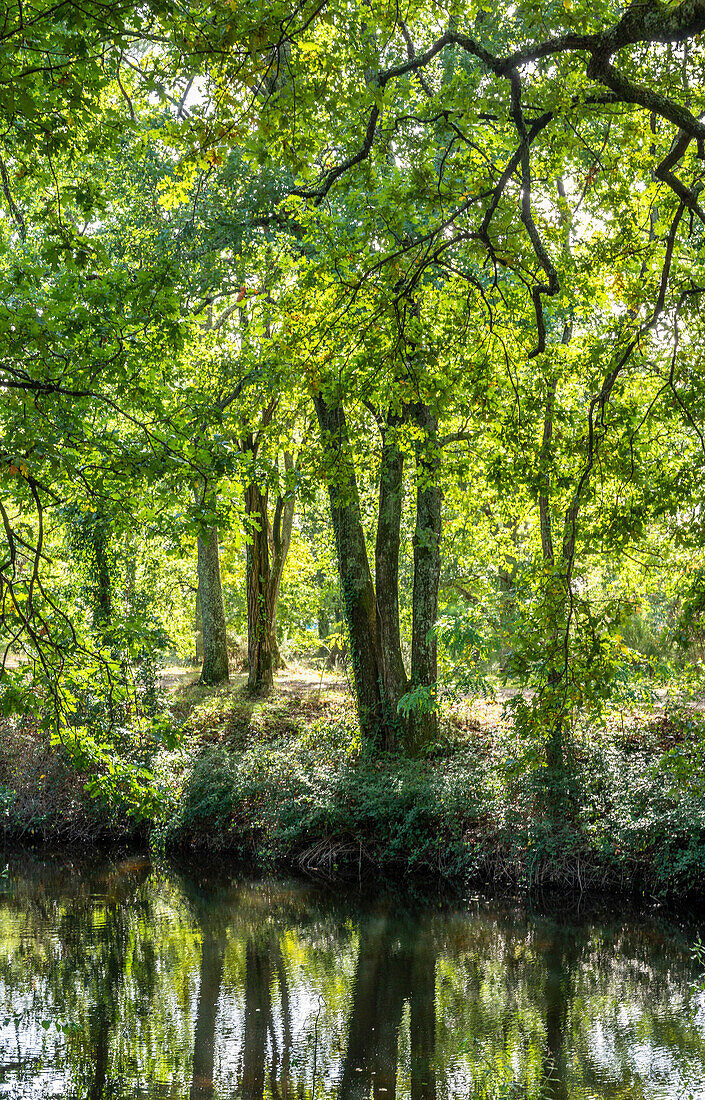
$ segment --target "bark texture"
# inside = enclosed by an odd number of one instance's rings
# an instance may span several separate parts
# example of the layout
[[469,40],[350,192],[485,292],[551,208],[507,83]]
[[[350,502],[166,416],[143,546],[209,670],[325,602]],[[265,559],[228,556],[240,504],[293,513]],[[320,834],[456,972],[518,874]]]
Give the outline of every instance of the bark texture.
[[247,584],[249,691],[260,692],[269,690],[273,684],[273,656],[271,642],[271,610],[269,606],[270,573],[269,550],[267,534],[267,493],[262,491],[254,481],[245,490],[245,510],[248,521],[248,535],[246,573]]
[[[413,688],[422,687],[435,691],[437,679],[437,639],[433,629],[438,615],[438,597],[441,565],[440,544],[441,540],[442,492],[439,483],[440,453],[437,434],[437,418],[425,404],[420,403],[412,407],[412,416],[421,433],[416,450],[417,476],[417,512],[414,539],[414,569],[411,679]],[[414,755],[437,737],[438,723],[437,712],[412,711],[407,736],[407,749]]]
[[330,506],[338,559],[345,617],[348,634],[354,686],[361,732],[366,739],[377,742],[383,738],[381,676],[377,645],[377,620],[375,594],[366,548],[355,473],[350,451],[347,423],[342,403],[335,399],[329,401],[317,393],[314,398],[329,481]]
[[198,555],[198,577],[202,616],[203,661],[201,679],[204,684],[214,684],[229,680],[228,656],[225,618],[220,569],[217,528],[212,527],[203,531],[198,537],[197,543]]
[[195,648],[196,660],[202,662],[203,658],[203,641],[202,618],[202,610],[200,592],[200,586],[197,586],[195,600]]
[[385,723],[390,729],[402,726],[397,711],[399,701],[407,689],[408,681],[402,657],[399,618],[399,559],[403,490],[404,456],[400,447],[397,433],[402,421],[401,417],[389,416],[384,434],[380,470],[379,504],[375,554],[375,573],[377,641],[380,665]]

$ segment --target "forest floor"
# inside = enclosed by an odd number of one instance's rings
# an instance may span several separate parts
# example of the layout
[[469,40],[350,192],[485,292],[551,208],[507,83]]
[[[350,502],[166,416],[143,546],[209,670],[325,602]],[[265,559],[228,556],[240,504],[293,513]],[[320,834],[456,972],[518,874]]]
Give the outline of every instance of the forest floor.
[[30,719],[3,719],[0,734],[0,817],[7,837],[65,843],[139,834],[158,848],[201,848],[267,866],[284,866],[327,878],[376,874],[527,887],[557,886],[581,891],[617,887],[675,896],[703,890],[705,879],[705,720],[702,706],[663,697],[652,710],[617,711],[575,728],[567,769],[558,779],[548,777],[538,736],[520,734],[512,717],[510,690],[488,700],[459,700],[444,706],[439,737],[422,759],[372,754],[361,743],[351,694],[344,675],[292,665],[277,676],[274,691],[264,699],[247,696],[244,673],[236,673],[224,688],[199,685],[197,668],[172,666],[162,673],[162,734],[151,739],[124,730],[114,743],[120,764],[107,766],[96,783],[96,752],[57,745]]

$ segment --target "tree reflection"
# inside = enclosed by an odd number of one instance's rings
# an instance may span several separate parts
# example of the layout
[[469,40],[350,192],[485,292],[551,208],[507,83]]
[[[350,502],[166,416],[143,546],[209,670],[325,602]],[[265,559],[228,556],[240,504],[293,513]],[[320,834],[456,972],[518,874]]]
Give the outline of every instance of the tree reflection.
[[410,1076],[411,1100],[435,1100],[436,1092],[435,1057],[436,1029],[436,987],[435,976],[436,950],[428,932],[424,935],[422,929],[417,940],[413,963],[410,1012]]
[[545,1017],[546,1039],[543,1060],[541,1097],[547,1100],[568,1100],[568,1084],[566,1068],[567,1029],[572,993],[572,980],[580,952],[577,931],[556,925],[543,951],[543,960],[545,968]]
[[424,932],[419,919],[400,922],[379,918],[363,924],[360,932],[358,958],[348,1030],[348,1040],[340,1087],[340,1100],[361,1100],[369,1095],[371,1086],[375,1100],[395,1100],[399,1057],[399,1033],[405,1002],[410,1004],[411,1057],[410,1062],[412,1100],[433,1100],[435,1093],[434,1055],[435,1051],[435,952],[432,941]]
[[566,1100],[580,1094],[600,1097],[698,1094],[705,1064],[705,1006],[698,1011],[690,985],[695,975],[688,948],[698,931],[682,935],[665,921],[572,921],[479,905],[474,912],[401,913],[379,903],[373,912],[296,884],[171,876],[127,863],[98,869],[82,877],[69,868],[63,876],[22,871],[0,895],[0,1091],[9,1096],[30,1095],[40,1100],[61,1094],[72,1100],[165,1100],[368,1100],[429,1100],[458,1094],[491,1100],[514,1095],[530,1100]]
[[271,1015],[271,985],[270,944],[268,938],[262,940],[251,936],[246,944],[246,959],[243,1068],[242,1075],[242,1100],[261,1100],[264,1090],[267,1036]]
[[278,1063],[276,1047],[273,1056],[271,1079],[271,1087],[274,1100],[288,1100],[292,1041],[291,1003],[289,988],[289,981],[280,944],[277,940],[273,947],[273,962],[279,989],[282,1016],[283,1048],[281,1070]]
[[216,1022],[223,972],[225,938],[222,932],[206,927],[203,932],[199,973],[199,991],[197,1004],[190,1100],[207,1100],[214,1095],[214,1070]]

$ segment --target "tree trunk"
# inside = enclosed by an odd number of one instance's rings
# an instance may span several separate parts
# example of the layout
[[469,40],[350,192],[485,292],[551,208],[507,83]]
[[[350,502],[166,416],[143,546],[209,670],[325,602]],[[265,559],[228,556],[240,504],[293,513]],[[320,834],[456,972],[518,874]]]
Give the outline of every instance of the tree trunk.
[[335,538],[359,722],[362,735],[368,741],[378,742],[382,733],[383,713],[380,685],[381,677],[377,647],[377,629],[375,595],[366,548],[354,468],[350,453],[347,425],[344,410],[339,400],[334,399],[329,404],[319,393],[313,397],[320,428],[322,445],[327,467],[332,522]]
[[102,638],[110,625],[112,606],[112,593],[108,547],[110,532],[108,522],[102,513],[96,513],[90,524],[90,531],[89,535],[92,553],[92,566],[90,580],[91,585],[92,627]]
[[[271,566],[268,599],[270,610],[269,626],[270,630],[270,642],[273,658],[273,667],[277,669],[284,666],[280,655],[277,637],[277,606],[282,577],[290,546],[295,506],[295,494],[291,489],[283,496],[279,495],[276,502],[273,523],[267,530],[270,538]],[[287,473],[293,472],[294,466],[293,459],[289,453],[285,453],[284,462]]]
[[[546,681],[550,717],[546,747],[547,779],[547,802],[555,809],[559,809],[564,793],[562,773],[565,763],[566,710],[565,701],[565,689],[568,672],[566,655],[562,651],[562,640],[565,636],[566,624],[565,611],[574,546],[570,533],[572,509],[568,508],[565,519],[562,552],[558,568],[555,558],[550,507],[551,486],[549,468],[551,457],[557,381],[553,376],[548,383],[540,459],[542,490],[539,496],[539,511],[543,561],[548,580],[545,595],[547,606],[547,666]],[[562,178],[558,178],[557,183],[561,224],[565,232],[563,251],[565,259],[570,259],[572,219],[566,200],[566,194]],[[566,347],[572,340],[572,323],[565,322],[561,343]]]
[[[440,455],[437,437],[437,417],[423,404],[417,404],[411,409],[413,418],[423,434],[416,447],[417,477],[417,512],[414,539],[414,564],[411,687],[429,688],[429,705],[434,704],[437,679],[437,639],[433,630],[438,614],[438,598],[441,564],[440,546],[441,528],[442,492],[439,483]],[[411,712],[407,741],[408,752],[415,754],[437,737],[438,717],[435,708],[431,711],[419,710]]]
[[259,693],[268,691],[273,686],[274,656],[272,649],[272,619],[269,548],[267,506],[267,493],[262,491],[255,482],[251,482],[245,490],[245,510],[248,521],[247,571],[248,649],[249,674],[248,679],[248,691]]
[[540,468],[542,487],[539,497],[539,515],[543,563],[547,580],[544,595],[547,613],[546,653],[547,661],[546,681],[550,711],[550,718],[546,751],[546,759],[549,779],[554,782],[563,765],[564,754],[563,747],[564,720],[562,710],[556,706],[558,693],[563,674],[559,665],[560,625],[564,591],[563,580],[557,575],[552,530],[550,507],[550,476],[548,468],[550,462],[556,387],[555,377],[548,383],[540,458]]
[[375,575],[377,642],[381,671],[385,727],[391,731],[397,728],[401,734],[401,721],[397,712],[398,701],[407,690],[408,681],[402,658],[399,619],[399,562],[400,534],[403,498],[403,477],[404,457],[398,443],[396,432],[402,421],[401,417],[389,416],[384,435],[380,471],[379,504],[375,556]]
[[[273,672],[282,665],[277,638],[277,607],[281,581],[291,540],[295,502],[293,490],[277,497],[273,520],[270,526],[268,511],[268,494],[253,481],[248,486],[245,493],[245,510],[248,518],[247,581],[249,690],[254,693],[267,692],[273,685]],[[286,473],[293,471],[293,458],[287,452],[284,457]],[[251,442],[244,445],[254,453],[255,446]]]
[[196,587],[195,606],[195,652],[196,660],[200,662],[203,660],[203,623],[200,590],[200,585]]
[[229,680],[228,657],[225,618],[220,571],[217,528],[212,527],[199,534],[197,542],[198,552],[198,576],[202,613],[203,635],[203,663],[201,677],[201,682],[205,684],[215,684]]

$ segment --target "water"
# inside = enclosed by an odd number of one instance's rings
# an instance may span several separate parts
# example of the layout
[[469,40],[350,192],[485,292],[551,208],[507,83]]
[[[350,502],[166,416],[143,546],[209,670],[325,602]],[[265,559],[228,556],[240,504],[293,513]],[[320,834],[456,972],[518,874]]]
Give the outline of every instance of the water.
[[14,857],[0,881],[0,1098],[141,1098],[310,1100],[311,1096],[351,1100],[427,1100],[499,1098],[530,1100],[688,1100],[705,1100],[705,1000],[690,947],[703,925],[658,916],[566,914],[477,901],[458,906],[421,905],[397,891],[364,902],[354,893],[277,880],[258,881],[154,869],[146,860],[86,866],[66,862]]

